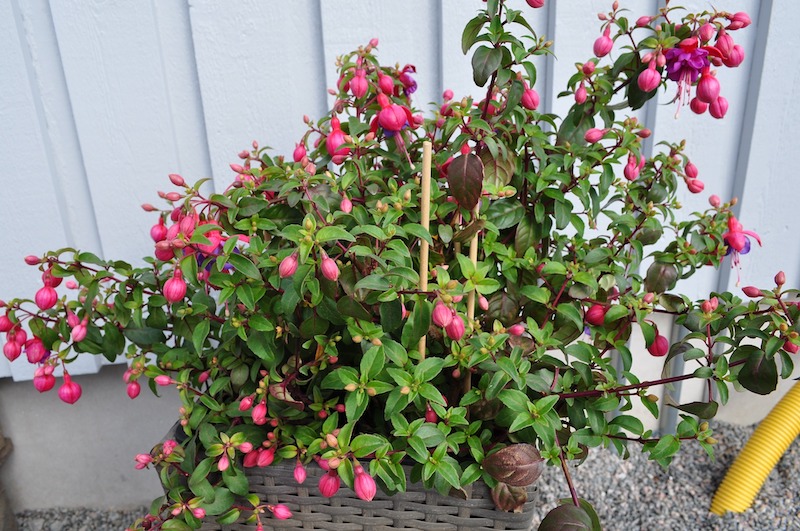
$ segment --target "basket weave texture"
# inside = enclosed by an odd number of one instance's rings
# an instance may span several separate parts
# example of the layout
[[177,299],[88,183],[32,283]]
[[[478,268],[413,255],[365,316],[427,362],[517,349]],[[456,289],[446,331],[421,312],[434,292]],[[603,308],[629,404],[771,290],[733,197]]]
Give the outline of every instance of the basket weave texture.
[[[352,490],[343,486],[333,498],[325,498],[317,491],[318,478],[325,472],[317,467],[308,467],[308,479],[300,486],[293,478],[294,464],[287,461],[276,465],[246,470],[252,492],[258,494],[261,500],[270,504],[285,504],[292,510],[293,518],[279,521],[265,514],[262,520],[265,530],[278,529],[295,529],[337,531],[389,531],[397,529],[426,531],[531,530],[536,490],[534,486],[528,487],[528,499],[520,513],[510,513],[497,510],[492,502],[488,488],[480,481],[472,485],[469,499],[441,495],[436,491],[427,489],[420,483],[408,483],[406,492],[388,495],[379,490],[372,501],[364,501],[358,498]],[[200,531],[254,531],[255,525],[235,524],[222,526],[211,521],[203,524]]]

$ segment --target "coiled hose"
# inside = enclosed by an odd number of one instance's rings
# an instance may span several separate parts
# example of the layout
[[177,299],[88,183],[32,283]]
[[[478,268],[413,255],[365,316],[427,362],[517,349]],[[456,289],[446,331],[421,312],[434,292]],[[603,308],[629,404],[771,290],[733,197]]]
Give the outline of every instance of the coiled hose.
[[796,383],[758,426],[745,446],[728,471],[712,501],[710,511],[715,514],[722,515],[727,511],[742,512],[750,507],[769,474],[793,441],[800,433],[800,383]]

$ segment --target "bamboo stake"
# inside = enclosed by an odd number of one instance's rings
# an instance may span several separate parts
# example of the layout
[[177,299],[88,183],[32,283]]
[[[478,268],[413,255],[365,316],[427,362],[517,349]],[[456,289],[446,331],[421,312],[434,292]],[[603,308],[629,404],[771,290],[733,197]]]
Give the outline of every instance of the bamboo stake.
[[[426,140],[423,144],[423,159],[421,185],[421,224],[428,232],[430,229],[431,176],[432,143]],[[424,292],[428,290],[429,247],[428,241],[422,239],[420,246],[420,280],[419,284],[420,290]],[[423,335],[419,341],[418,350],[422,359],[425,358],[427,336]]]

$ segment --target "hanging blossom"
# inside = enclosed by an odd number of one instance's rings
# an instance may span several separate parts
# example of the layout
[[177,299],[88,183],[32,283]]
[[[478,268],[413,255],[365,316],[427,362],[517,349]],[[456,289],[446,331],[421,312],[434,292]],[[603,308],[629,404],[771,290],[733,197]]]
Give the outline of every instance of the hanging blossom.
[[699,47],[699,41],[695,36],[681,41],[676,48],[669,49],[665,53],[667,75],[669,79],[678,83],[678,91],[675,98],[679,103],[679,107],[689,102],[691,98],[691,87],[696,82],[702,71],[710,66],[709,55],[709,47]]
[[754,238],[761,247],[762,243],[759,236],[755,231],[744,230],[742,225],[735,216],[731,215],[728,220],[728,231],[723,234],[723,241],[727,247],[726,256],[732,255],[732,267],[737,267],[737,286],[739,285],[740,279],[739,275],[740,255],[747,254],[750,250],[750,237]]

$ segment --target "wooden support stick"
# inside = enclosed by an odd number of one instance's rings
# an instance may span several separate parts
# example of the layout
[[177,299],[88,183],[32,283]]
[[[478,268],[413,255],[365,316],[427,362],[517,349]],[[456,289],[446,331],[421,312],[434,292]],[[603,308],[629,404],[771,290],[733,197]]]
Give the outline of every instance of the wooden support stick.
[[[426,140],[423,144],[423,159],[421,185],[421,224],[428,232],[430,229],[431,176],[432,143]],[[428,291],[429,243],[423,239],[420,245],[420,269],[419,273],[420,279],[419,286],[421,291]],[[418,348],[421,358],[425,359],[426,343],[427,336],[423,335],[420,340]]]

